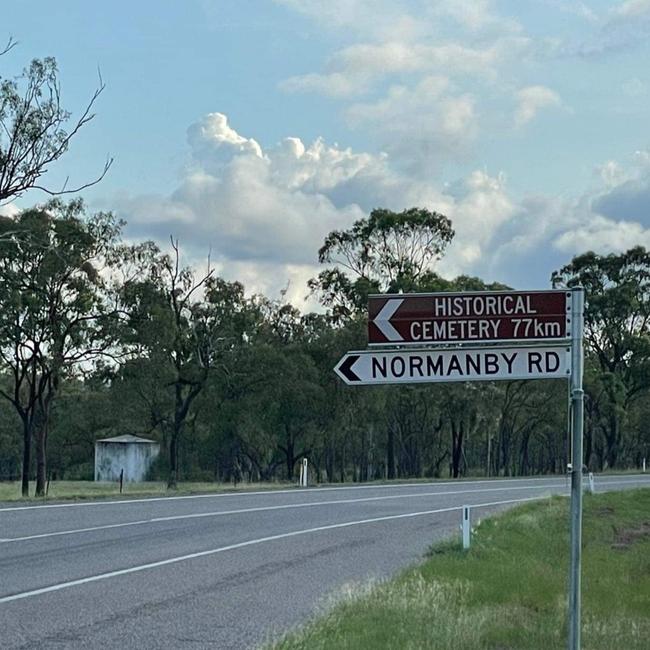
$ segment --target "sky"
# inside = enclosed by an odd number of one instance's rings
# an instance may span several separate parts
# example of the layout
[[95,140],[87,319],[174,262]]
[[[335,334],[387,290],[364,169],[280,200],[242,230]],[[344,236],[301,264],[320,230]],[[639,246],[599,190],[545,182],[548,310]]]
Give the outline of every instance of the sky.
[[[650,0],[150,0],[97,3],[78,0],[1,0],[0,41],[13,37],[19,44],[0,59],[0,77],[14,77],[34,57],[54,56],[58,61],[64,106],[78,116],[101,78],[106,86],[96,105],[96,117],[73,141],[69,151],[47,174],[48,185],[83,183],[101,171],[107,154],[115,160],[105,180],[82,193],[90,211],[111,210],[127,221],[125,236],[130,240],[153,239],[168,248],[169,236],[178,238],[187,263],[202,263],[208,255],[220,276],[245,283],[247,290],[278,298],[281,291],[300,309],[314,308],[305,283],[318,273],[317,251],[329,231],[347,228],[378,206],[396,210],[422,206],[450,217],[457,235],[435,270],[447,278],[466,273],[522,289],[549,288],[550,273],[581,252],[617,253],[639,244],[650,247]],[[6,213],[46,200],[42,193],[30,192],[2,210]]]

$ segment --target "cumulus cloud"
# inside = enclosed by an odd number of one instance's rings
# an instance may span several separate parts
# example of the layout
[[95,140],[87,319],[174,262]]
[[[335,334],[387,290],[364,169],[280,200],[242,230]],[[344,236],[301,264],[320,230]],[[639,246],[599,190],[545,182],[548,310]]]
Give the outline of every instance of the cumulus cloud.
[[560,95],[551,89],[541,85],[524,87],[516,92],[517,106],[514,117],[514,122],[516,127],[521,127],[533,120],[542,109],[562,106]]
[[[273,147],[263,147],[254,139],[236,132],[224,114],[210,113],[187,129],[191,160],[176,188],[166,196],[123,197],[117,200],[120,215],[127,219],[129,237],[154,238],[164,243],[174,234],[198,261],[210,251],[217,271],[228,278],[244,281],[249,291],[275,296],[288,287],[287,297],[305,308],[306,280],[318,273],[317,251],[327,233],[334,229],[345,229],[377,207],[399,210],[418,205],[450,216],[457,235],[437,270],[449,278],[465,272],[520,287],[547,287],[551,271],[566,263],[571,256],[589,249],[618,252],[638,243],[650,244],[650,154],[641,150],[626,162],[607,161],[597,171],[597,186],[574,199],[542,196],[517,198],[510,192],[505,175],[477,169],[455,182],[444,185],[403,172],[389,154],[372,154],[332,145],[319,138],[308,145],[295,137],[287,137]],[[380,110],[377,119],[387,120],[391,115]],[[444,79],[431,84],[445,86]]]

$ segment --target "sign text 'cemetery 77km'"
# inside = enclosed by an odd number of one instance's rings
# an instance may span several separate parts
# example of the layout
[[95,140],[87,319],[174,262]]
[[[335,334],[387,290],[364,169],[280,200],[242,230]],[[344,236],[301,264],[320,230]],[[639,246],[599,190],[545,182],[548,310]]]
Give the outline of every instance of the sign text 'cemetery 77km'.
[[570,380],[572,453],[571,462],[571,559],[569,581],[569,615],[568,650],[580,650],[580,574],[582,511],[583,365],[584,290],[576,286],[568,291],[516,291],[374,295],[369,297],[368,342],[373,349],[346,353],[334,369],[337,374],[347,385],[369,385],[564,378]]

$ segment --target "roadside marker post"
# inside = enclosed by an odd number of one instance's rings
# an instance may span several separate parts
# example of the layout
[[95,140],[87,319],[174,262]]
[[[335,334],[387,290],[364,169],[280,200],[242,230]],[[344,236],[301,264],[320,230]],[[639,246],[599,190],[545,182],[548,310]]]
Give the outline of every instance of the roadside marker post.
[[300,466],[300,470],[299,485],[302,487],[308,487],[308,458],[303,458]]
[[594,476],[592,472],[589,472],[588,476],[589,486],[589,492],[592,494],[596,493],[595,492],[595,487]]
[[463,549],[468,550],[470,547],[471,525],[471,519],[470,506],[465,505],[467,506],[463,506],[462,513],[462,533]]
[[[582,491],[584,409],[583,373],[584,288],[574,287],[568,290],[481,292],[375,295],[369,297],[368,322],[368,350],[346,353],[333,370],[347,385],[373,385],[561,378],[568,380],[569,426],[570,447],[568,469],[571,487],[568,650],[580,650]],[[462,524],[463,548],[469,548],[471,533],[471,506],[464,506]],[[593,492],[593,478],[590,474],[589,485]]]

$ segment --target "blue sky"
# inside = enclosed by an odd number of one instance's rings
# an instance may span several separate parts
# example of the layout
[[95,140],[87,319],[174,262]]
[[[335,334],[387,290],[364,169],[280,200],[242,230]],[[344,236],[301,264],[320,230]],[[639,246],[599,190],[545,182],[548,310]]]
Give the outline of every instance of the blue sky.
[[[329,230],[346,227],[378,205],[398,209],[419,205],[450,215],[458,235],[438,270],[447,276],[468,272],[523,288],[547,287],[551,271],[586,249],[618,252],[636,244],[650,244],[650,0],[509,0],[205,0],[92,3],[76,1],[15,0],[3,8],[3,38],[13,36],[20,44],[0,60],[0,76],[13,76],[33,57],[55,56],[59,64],[65,106],[79,111],[96,85],[98,66],[106,85],[94,119],[50,173],[49,184],[88,179],[110,152],[116,161],[103,183],[83,192],[91,209],[112,209],[128,221],[127,237],[164,240],[178,235],[189,259],[203,259],[210,248],[219,273],[274,296],[290,282],[288,295],[299,305],[306,294],[305,281],[317,272],[316,251]],[[45,199],[32,192],[19,199],[19,207]]]

